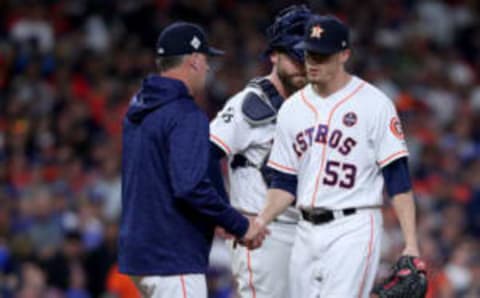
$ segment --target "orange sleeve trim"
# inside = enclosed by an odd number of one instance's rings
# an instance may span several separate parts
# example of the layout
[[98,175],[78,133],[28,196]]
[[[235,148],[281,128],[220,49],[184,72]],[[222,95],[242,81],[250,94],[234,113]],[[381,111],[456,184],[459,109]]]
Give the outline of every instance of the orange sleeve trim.
[[269,160],[267,164],[269,166],[282,172],[285,172],[289,174],[295,174],[297,173],[295,169],[282,165],[271,160]]
[[388,164],[396,159],[397,159],[400,157],[406,156],[408,155],[408,151],[406,150],[402,150],[400,151],[395,153],[389,156],[383,160],[378,162],[379,166],[382,167]]
[[249,249],[247,247],[247,264],[249,275],[249,286],[252,292],[252,298],[256,298],[256,291],[253,280],[253,272],[251,264],[251,254]]
[[187,298],[186,284],[185,283],[184,276],[182,275],[180,275],[180,277],[182,288],[183,298]]
[[233,152],[232,151],[228,145],[218,137],[212,134],[210,134],[210,140],[214,142],[217,145],[229,155]]

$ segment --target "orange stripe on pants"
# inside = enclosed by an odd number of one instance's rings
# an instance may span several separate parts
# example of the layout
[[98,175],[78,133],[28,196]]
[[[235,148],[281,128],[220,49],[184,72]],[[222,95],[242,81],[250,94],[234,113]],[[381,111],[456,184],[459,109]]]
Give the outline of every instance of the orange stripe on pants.
[[370,228],[371,226],[370,232],[370,236],[368,248],[368,254],[365,268],[360,288],[359,294],[358,298],[362,298],[362,294],[365,286],[366,279],[368,274],[368,270],[370,266],[371,259],[374,233],[374,222],[373,215],[370,215]]
[[256,290],[254,286],[253,279],[253,273],[251,265],[251,254],[249,249],[247,247],[247,264],[249,275],[249,286],[252,292],[252,298],[256,298]]
[[184,276],[182,275],[180,276],[182,287],[183,298],[187,298],[186,284],[185,283]]

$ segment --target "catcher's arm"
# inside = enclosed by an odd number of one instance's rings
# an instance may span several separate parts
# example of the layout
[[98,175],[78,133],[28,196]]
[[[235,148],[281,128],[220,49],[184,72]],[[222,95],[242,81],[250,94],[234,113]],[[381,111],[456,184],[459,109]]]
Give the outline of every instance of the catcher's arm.
[[405,248],[402,254],[405,255],[415,256],[419,256],[419,250],[418,246],[416,228],[415,209],[415,205],[412,191],[408,191],[408,192],[397,194],[393,197],[393,205],[399,221],[401,227],[405,242]]

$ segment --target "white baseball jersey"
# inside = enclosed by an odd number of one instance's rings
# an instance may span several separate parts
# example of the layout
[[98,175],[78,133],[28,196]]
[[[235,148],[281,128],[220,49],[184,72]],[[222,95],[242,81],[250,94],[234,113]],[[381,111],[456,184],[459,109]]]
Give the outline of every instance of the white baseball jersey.
[[352,207],[380,206],[382,202],[383,177],[380,169],[395,160],[408,155],[399,119],[391,100],[375,87],[353,75],[348,84],[340,90],[325,98],[318,96],[309,84],[295,94],[281,107],[278,117],[274,144],[268,165],[281,172],[297,175],[298,180],[297,193],[297,208],[321,207],[337,210]]
[[[266,160],[271,149],[275,130],[275,125],[273,122],[269,124],[255,125],[250,124],[245,118],[242,111],[242,107],[243,101],[247,93],[252,92],[260,94],[261,90],[251,86],[247,87],[229,99],[224,107],[212,122],[210,126],[210,140],[222,149],[227,155],[229,165],[231,164],[234,154],[241,154],[251,163],[256,166],[239,167],[234,170],[229,166],[229,194],[232,206],[241,210],[253,213],[257,213],[261,211],[265,204],[267,188],[261,173],[259,169]],[[286,212],[278,217],[284,220],[293,221],[297,221],[298,217],[298,213],[293,208],[289,208]]]
[[373,285],[379,263],[383,220],[380,208],[368,208],[366,209],[358,209],[355,214],[336,219],[328,223],[315,225],[307,221],[301,221],[297,226],[296,236],[291,254],[290,273],[290,297],[350,298],[351,297],[366,298],[370,297],[370,291]]
[[[231,98],[210,125],[210,139],[227,153],[229,165],[229,192],[232,205],[238,209],[253,213],[261,211],[265,204],[267,188],[259,168],[266,161],[271,148],[276,125],[272,122],[255,125],[245,119],[242,107],[249,91],[259,95],[263,91],[248,85],[246,88]],[[230,243],[232,258],[232,273],[236,280],[238,295],[243,298],[289,298],[289,275],[288,271],[295,232],[299,214],[294,208],[290,208],[277,218],[281,221],[270,223],[269,228],[271,233],[264,242],[261,247],[252,251],[245,247]],[[235,154],[242,154],[252,165],[234,168],[230,166]]]

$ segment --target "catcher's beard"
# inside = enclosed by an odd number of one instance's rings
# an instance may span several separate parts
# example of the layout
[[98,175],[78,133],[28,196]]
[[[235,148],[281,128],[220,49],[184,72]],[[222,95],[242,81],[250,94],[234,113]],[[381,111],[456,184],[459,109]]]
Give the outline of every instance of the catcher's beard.
[[301,73],[290,74],[280,67],[277,70],[277,75],[283,86],[288,95],[290,95],[301,88],[305,86],[307,82],[306,79],[305,75],[299,74]]

